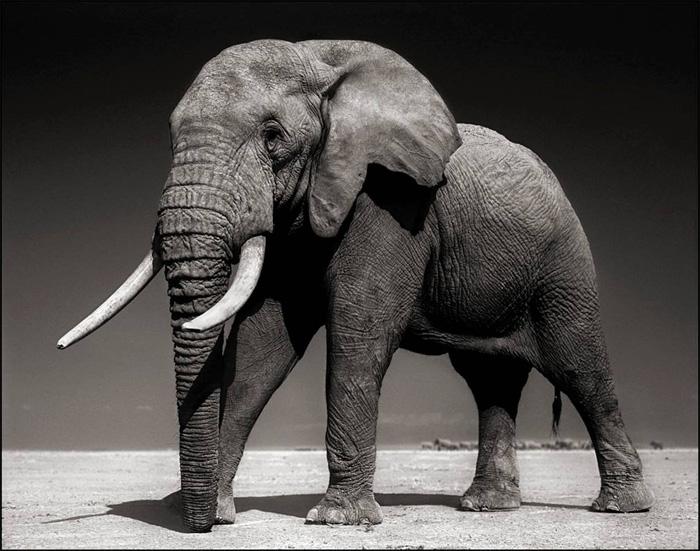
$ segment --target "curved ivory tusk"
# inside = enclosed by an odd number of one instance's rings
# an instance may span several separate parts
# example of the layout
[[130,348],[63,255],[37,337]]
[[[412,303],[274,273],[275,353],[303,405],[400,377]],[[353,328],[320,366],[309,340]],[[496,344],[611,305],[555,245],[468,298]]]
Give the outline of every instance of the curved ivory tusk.
[[198,317],[182,325],[182,329],[194,331],[204,331],[228,320],[241,308],[250,297],[254,290],[260,275],[264,259],[265,245],[265,237],[260,235],[249,239],[244,243],[241,249],[239,265],[232,284],[220,301]]
[[88,316],[60,339],[57,344],[57,349],[64,349],[93,332],[113,317],[143,290],[150,281],[159,271],[163,265],[158,255],[151,249],[131,275],[126,280],[108,299]]

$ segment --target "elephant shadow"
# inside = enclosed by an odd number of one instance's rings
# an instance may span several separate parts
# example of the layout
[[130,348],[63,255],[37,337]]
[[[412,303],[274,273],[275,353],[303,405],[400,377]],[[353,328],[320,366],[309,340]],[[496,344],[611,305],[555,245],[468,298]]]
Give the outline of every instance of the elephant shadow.
[[[179,492],[174,492],[161,499],[149,499],[128,501],[116,504],[109,504],[107,512],[58,519],[44,522],[46,524],[73,521],[89,518],[114,515],[128,518],[176,532],[189,533],[182,522],[179,501]],[[322,499],[323,494],[294,494],[288,495],[253,496],[236,498],[236,509],[238,513],[254,510],[304,519],[308,511]],[[414,493],[398,494],[388,494],[378,493],[374,495],[381,506],[411,506],[436,505],[456,509],[459,504],[459,496],[442,494],[418,494]],[[587,509],[581,506],[573,505],[538,503],[522,503],[523,506]]]
[[[177,532],[185,533],[189,532],[182,523],[179,505],[179,492],[174,492],[161,499],[148,499],[128,501],[116,504],[108,504],[109,510],[102,513],[76,516],[48,521],[43,524],[74,521],[101,516],[121,516]],[[298,494],[294,495],[280,495],[241,497],[235,498],[237,514],[253,510],[296,517],[304,519],[308,511],[322,499],[323,494]],[[414,505],[440,505],[457,508],[459,497],[440,494],[376,494],[377,501],[383,506]]]

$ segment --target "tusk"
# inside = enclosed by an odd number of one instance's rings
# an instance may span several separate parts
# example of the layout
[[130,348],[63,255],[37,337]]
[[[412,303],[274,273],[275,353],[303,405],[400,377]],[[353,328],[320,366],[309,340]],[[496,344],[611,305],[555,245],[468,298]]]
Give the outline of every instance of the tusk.
[[265,245],[265,237],[260,235],[249,239],[244,243],[241,249],[239,265],[232,284],[220,301],[198,317],[182,325],[182,329],[194,331],[205,331],[230,319],[245,303],[249,299],[255,288],[261,272],[264,259]]
[[106,301],[59,340],[57,344],[57,349],[64,349],[97,329],[113,317],[143,290],[150,281],[159,271],[163,265],[158,255],[151,249],[131,275],[126,280]]

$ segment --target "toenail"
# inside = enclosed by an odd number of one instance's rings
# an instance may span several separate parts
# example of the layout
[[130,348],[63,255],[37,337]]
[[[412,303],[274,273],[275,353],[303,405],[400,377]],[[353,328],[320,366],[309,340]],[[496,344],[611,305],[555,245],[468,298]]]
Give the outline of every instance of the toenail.
[[328,523],[339,524],[343,523],[344,520],[343,515],[340,511],[336,510],[331,510],[327,515],[327,520],[326,520]]

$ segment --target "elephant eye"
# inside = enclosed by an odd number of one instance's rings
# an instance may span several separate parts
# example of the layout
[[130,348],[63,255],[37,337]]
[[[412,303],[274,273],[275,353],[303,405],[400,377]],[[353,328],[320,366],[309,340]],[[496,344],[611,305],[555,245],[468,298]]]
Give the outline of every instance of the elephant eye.
[[275,152],[280,143],[282,139],[282,131],[278,127],[274,126],[269,126],[264,130],[263,135],[264,140],[266,149],[271,153]]

